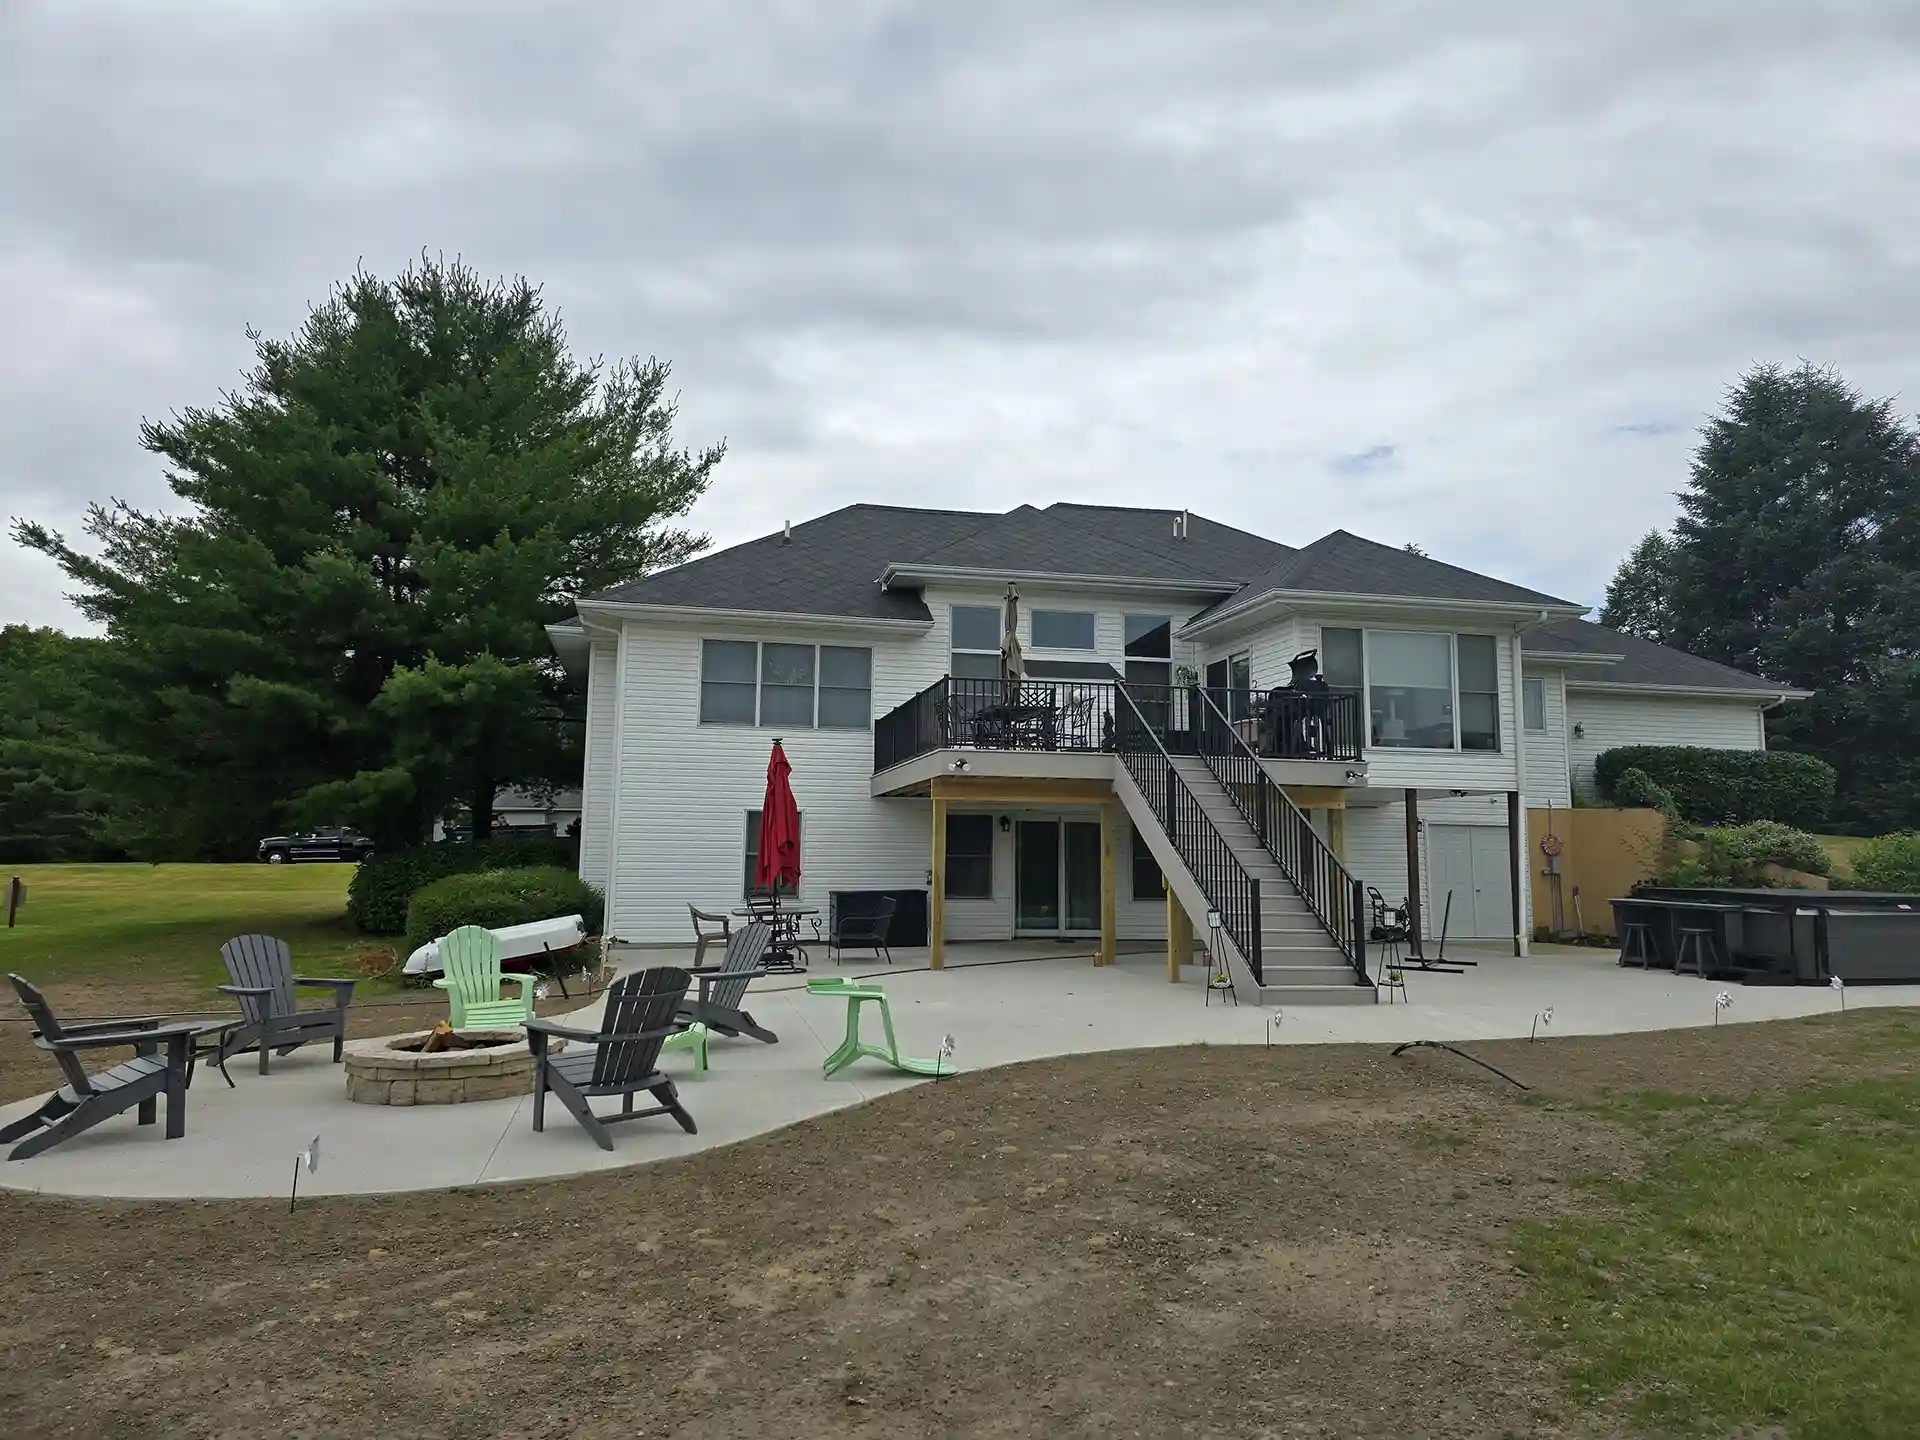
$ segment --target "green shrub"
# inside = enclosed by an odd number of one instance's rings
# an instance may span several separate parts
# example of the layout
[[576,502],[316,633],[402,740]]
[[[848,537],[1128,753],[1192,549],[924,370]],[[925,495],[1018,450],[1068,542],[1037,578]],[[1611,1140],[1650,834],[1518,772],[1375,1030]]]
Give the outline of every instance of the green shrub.
[[572,842],[554,839],[536,840],[492,841],[477,845],[445,843],[381,851],[359,864],[349,885],[347,911],[352,923],[363,933],[398,934],[406,930],[409,901],[420,888],[445,876],[467,872],[536,866],[574,867],[578,853]]
[[1725,851],[1737,871],[1753,873],[1758,866],[1769,863],[1817,875],[1825,875],[1830,871],[1831,860],[1824,847],[1815,836],[1774,821],[1758,821],[1708,832]]
[[1671,793],[1681,818],[1700,824],[1725,825],[1771,820],[1803,828],[1815,826],[1825,817],[1835,794],[1836,772],[1818,757],[1791,752],[1728,750],[1683,746],[1630,746],[1605,751],[1595,762],[1595,782],[1602,795],[1620,804],[1617,788],[1629,770],[1639,769],[1655,785]]
[[1885,835],[1868,840],[1857,849],[1849,862],[1852,878],[1858,887],[1866,890],[1901,893],[1920,893],[1920,832],[1904,832]]
[[1644,770],[1635,767],[1625,770],[1614,784],[1612,797],[1616,804],[1625,807],[1643,807],[1657,810],[1671,817],[1678,815],[1674,794],[1653,780]]
[[599,891],[568,870],[548,866],[500,869],[448,876],[423,887],[412,897],[406,917],[406,945],[410,951],[461,926],[472,924],[492,929],[578,913],[583,916],[589,935],[600,932],[605,904]]
[[1712,828],[1682,827],[1682,832],[1673,836],[1656,868],[1655,880],[1659,885],[1683,888],[1729,888],[1770,887],[1779,883],[1762,868],[1770,864],[1818,875],[1827,874],[1831,860],[1816,837],[1776,822],[1762,821],[1746,825]]

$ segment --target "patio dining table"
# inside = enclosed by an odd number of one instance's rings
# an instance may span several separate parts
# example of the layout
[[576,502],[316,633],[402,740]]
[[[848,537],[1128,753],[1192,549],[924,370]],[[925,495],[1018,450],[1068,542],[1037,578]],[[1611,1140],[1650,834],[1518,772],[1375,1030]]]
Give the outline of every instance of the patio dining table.
[[737,906],[731,911],[733,915],[756,920],[765,920],[772,926],[773,936],[761,969],[791,974],[805,968],[806,956],[799,943],[798,924],[801,919],[821,915],[821,909],[816,906],[793,906],[776,904],[772,907]]

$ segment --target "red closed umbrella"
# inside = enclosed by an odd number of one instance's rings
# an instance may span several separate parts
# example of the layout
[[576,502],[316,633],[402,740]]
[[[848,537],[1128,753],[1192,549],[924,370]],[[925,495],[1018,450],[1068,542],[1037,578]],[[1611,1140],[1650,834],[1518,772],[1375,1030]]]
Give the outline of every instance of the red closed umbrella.
[[775,741],[768,766],[766,788],[761,812],[755,872],[755,887],[775,892],[781,885],[797,890],[800,877],[800,818],[790,783],[791,768],[780,742]]

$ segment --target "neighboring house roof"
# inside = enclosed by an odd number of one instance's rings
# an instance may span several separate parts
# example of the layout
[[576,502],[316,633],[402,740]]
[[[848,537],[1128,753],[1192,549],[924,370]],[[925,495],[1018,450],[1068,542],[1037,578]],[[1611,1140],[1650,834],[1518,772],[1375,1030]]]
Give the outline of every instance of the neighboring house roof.
[[495,812],[519,811],[578,810],[581,806],[581,790],[577,787],[554,790],[550,799],[544,799],[528,791],[510,787],[496,790],[493,805]]
[[1806,692],[1588,621],[1560,620],[1531,629],[1523,635],[1523,652],[1539,655],[1575,655],[1597,659],[1616,657],[1604,665],[1569,678],[1570,685],[1631,686],[1668,689],[1715,691],[1749,695],[1758,700],[1805,696]]
[[1189,623],[1200,624],[1232,611],[1252,607],[1268,596],[1309,595],[1339,595],[1444,600],[1510,605],[1584,609],[1582,605],[1441,562],[1413,552],[1337,530],[1292,553],[1246,583],[1230,597]]

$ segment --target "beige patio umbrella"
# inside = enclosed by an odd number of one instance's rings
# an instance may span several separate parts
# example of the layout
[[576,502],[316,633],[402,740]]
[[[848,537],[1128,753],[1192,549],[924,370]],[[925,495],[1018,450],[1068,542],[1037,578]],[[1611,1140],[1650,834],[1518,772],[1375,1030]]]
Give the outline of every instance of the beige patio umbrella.
[[1019,601],[1017,587],[1011,582],[1007,585],[1004,610],[1004,629],[1001,649],[1002,673],[1006,704],[1017,703],[1020,685],[1024,678],[1024,664],[1017,632]]

